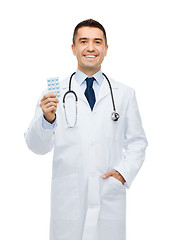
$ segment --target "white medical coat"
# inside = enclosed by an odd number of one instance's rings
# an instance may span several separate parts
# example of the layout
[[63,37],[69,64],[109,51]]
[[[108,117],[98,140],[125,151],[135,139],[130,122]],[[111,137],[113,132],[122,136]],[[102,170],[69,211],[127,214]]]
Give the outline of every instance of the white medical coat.
[[[115,122],[111,120],[111,114],[113,110],[109,86],[105,78],[103,82],[93,110],[91,110],[86,98],[74,77],[72,83],[72,89],[77,93],[78,101],[77,126],[73,128],[68,128],[67,125],[62,102],[63,95],[68,89],[69,78],[60,82],[60,93],[59,102],[56,114],[56,125],[54,129],[43,129],[42,124],[42,111],[40,107],[40,100],[37,106],[35,115],[25,135],[25,137],[28,147],[34,152],[38,154],[45,154],[54,149],[52,180],[51,191],[51,209],[50,240],[126,240],[126,188],[129,188],[132,182],[139,170],[144,160],[147,143],[146,137],[143,129],[135,96],[134,90],[116,81],[110,79],[112,87],[117,111],[120,115],[120,119]],[[75,121],[75,105],[72,96],[68,96],[66,102],[66,110],[68,118],[71,124]],[[102,175],[112,169],[117,169],[127,181],[124,185],[118,180],[113,177],[102,179]]]

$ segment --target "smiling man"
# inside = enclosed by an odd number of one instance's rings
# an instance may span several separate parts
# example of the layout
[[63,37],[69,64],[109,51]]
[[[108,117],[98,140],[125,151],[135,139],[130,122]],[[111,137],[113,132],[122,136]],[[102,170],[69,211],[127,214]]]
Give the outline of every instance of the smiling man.
[[[56,98],[56,93],[44,93],[37,106],[35,115],[25,135],[25,137],[28,147],[34,152],[38,154],[45,154],[54,149],[52,178],[50,240],[126,240],[126,189],[130,187],[144,160],[147,141],[142,125],[134,90],[106,76],[101,70],[101,65],[107,53],[108,49],[106,33],[104,28],[99,22],[89,19],[78,24],[74,30],[73,39],[72,50],[77,59],[78,65],[77,71],[69,77],[60,82],[60,97]],[[75,107],[74,103],[76,98],[77,102]]]
[[90,77],[91,76],[92,76],[101,69],[101,64],[103,60],[107,53],[108,47],[106,39],[106,37],[101,29],[97,28],[85,27],[80,27],[76,33],[75,33],[72,46],[73,54],[77,57],[78,63],[78,69],[83,72]]

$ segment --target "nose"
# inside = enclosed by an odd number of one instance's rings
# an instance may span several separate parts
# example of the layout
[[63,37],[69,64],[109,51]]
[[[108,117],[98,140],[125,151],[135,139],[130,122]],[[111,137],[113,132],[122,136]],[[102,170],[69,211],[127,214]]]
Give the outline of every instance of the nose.
[[94,50],[93,42],[91,41],[89,41],[87,49],[88,51],[93,52]]

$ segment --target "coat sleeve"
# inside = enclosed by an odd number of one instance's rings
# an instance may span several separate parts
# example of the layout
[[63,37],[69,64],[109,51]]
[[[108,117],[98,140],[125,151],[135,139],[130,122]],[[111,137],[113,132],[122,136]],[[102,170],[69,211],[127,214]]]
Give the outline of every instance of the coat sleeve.
[[43,123],[43,113],[40,106],[40,101],[38,101],[38,103],[36,107],[35,115],[30,124],[25,134],[24,133],[25,138],[28,148],[34,152],[34,153],[42,155],[47,153],[51,151],[52,150],[54,145],[55,137],[56,124],[55,123],[54,128],[48,129],[43,128],[42,121]]
[[126,181],[124,185],[128,188],[129,188],[131,184],[138,172],[145,158],[145,151],[148,144],[147,141],[146,137],[142,124],[139,112],[134,90],[132,90],[130,97],[126,114],[125,132],[124,145],[123,150],[122,159],[118,165],[114,167],[124,178]]

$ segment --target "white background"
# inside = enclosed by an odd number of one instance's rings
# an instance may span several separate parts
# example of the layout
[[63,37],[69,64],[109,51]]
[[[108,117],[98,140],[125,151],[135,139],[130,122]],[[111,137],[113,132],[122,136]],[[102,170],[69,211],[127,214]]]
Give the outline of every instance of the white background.
[[82,1],[78,0],[74,1],[46,0],[33,0],[29,1],[21,0],[7,0],[0,3],[0,112],[0,128],[1,145],[0,168],[0,239],[7,240],[15,239],[22,240],[48,240],[49,230],[50,204],[50,190],[52,153],[42,156],[35,155],[27,149],[23,136],[33,116],[36,103],[42,92],[46,87],[46,78],[58,76],[61,80],[77,69],[77,62],[71,51],[71,40],[74,27],[81,21],[88,18],[93,18],[101,22],[106,29],[109,46],[108,55],[103,64],[102,70],[108,75],[125,84],[135,88],[143,124],[149,143],[145,162],[137,177],[128,191],[127,206],[127,240],[148,240],[169,239],[178,240],[177,222],[178,210],[177,178],[178,166],[177,161],[178,137],[178,99],[177,95],[178,89],[176,84],[178,79],[178,12],[177,1],[140,0],[104,1],[98,0]]

